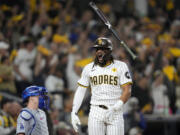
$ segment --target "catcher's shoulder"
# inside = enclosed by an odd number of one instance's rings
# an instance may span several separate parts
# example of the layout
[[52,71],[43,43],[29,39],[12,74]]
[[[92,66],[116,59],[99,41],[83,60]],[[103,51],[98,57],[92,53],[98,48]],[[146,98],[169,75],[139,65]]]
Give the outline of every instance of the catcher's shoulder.
[[25,120],[27,121],[31,119],[32,118],[32,114],[27,108],[23,108],[20,113],[20,117]]

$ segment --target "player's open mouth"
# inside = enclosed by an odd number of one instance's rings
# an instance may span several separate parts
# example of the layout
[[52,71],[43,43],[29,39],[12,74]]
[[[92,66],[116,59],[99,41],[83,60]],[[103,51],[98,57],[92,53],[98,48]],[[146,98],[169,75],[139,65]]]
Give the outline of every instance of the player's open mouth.
[[102,54],[98,54],[98,59],[101,63],[103,60],[104,55]]

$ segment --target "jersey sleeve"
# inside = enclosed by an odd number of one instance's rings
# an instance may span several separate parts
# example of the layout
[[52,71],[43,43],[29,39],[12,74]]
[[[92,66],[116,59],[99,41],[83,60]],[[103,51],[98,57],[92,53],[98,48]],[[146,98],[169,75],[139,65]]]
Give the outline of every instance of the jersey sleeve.
[[86,66],[86,68],[85,66],[82,72],[81,77],[78,81],[78,84],[83,87],[88,87],[89,85],[90,80],[89,77],[89,69],[88,71],[89,67],[90,66]]
[[17,120],[16,134],[22,133],[27,134],[27,133],[31,127],[32,128],[31,126],[30,128],[29,122],[29,121],[31,118],[31,117],[28,113],[23,111],[23,112],[20,113]]
[[125,84],[130,83],[132,84],[132,79],[131,74],[127,65],[128,64],[123,63],[120,68],[121,68],[120,79],[120,84],[121,86]]

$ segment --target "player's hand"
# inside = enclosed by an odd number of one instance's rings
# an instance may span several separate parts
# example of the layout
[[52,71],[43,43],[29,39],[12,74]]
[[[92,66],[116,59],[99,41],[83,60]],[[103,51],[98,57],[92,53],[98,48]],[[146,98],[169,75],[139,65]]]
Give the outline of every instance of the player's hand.
[[71,112],[71,122],[76,133],[77,131],[78,133],[78,125],[82,125],[81,124],[79,117],[73,112]]
[[108,119],[110,121],[114,120],[114,116],[115,118],[114,114],[116,111],[120,111],[122,108],[123,104],[124,104],[122,100],[119,100],[116,104],[111,107],[110,106],[106,114],[106,119]]
[[114,117],[114,112],[115,112],[112,106],[111,108],[109,108],[105,116],[108,121],[112,121],[114,119],[113,115]]

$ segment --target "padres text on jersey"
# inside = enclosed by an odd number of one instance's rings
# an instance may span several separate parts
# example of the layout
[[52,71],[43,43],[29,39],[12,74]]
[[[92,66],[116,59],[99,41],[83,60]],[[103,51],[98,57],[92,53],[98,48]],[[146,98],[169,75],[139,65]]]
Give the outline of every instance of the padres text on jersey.
[[126,63],[120,61],[114,60],[110,65],[103,67],[97,65],[95,67],[93,62],[85,66],[85,69],[84,67],[80,80],[77,82],[81,85],[86,87],[90,86],[92,91],[91,102],[92,105],[99,105],[103,104],[104,105],[108,105],[116,103],[119,99],[122,93],[121,85],[123,85],[127,83],[132,83],[132,81],[128,67],[126,64]]

